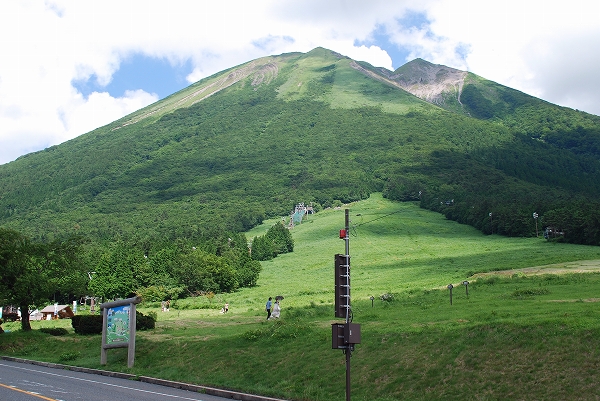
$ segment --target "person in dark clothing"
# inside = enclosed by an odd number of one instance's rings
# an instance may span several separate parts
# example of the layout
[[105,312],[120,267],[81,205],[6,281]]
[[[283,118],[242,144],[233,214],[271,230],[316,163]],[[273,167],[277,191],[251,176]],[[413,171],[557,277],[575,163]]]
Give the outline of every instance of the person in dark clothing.
[[271,316],[272,301],[272,297],[269,297],[267,302],[266,305],[267,316],[267,320],[269,320]]

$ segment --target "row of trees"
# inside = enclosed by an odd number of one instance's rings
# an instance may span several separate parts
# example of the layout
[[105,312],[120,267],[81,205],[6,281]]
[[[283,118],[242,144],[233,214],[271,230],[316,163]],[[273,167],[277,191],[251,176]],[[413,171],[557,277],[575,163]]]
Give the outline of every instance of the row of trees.
[[230,292],[242,287],[255,286],[261,270],[260,262],[251,257],[245,236],[241,234],[203,240],[179,240],[162,243],[116,238],[104,244],[93,243],[77,236],[49,242],[35,241],[15,230],[0,228],[0,304],[5,305],[17,305],[21,310],[23,330],[30,330],[29,311],[46,305],[50,302],[68,303],[85,295],[91,295],[105,299],[126,298],[135,295],[141,295],[145,301],[158,301],[215,292]]
[[110,298],[126,297],[135,294],[142,295],[146,301],[158,301],[213,292],[230,292],[239,288],[255,286],[261,270],[260,262],[253,260],[250,256],[246,239],[243,234],[236,234],[224,239],[202,242],[182,239],[162,244],[155,244],[146,249],[138,244],[120,239],[113,241],[107,246],[99,248],[94,254],[95,262],[90,260],[90,266],[94,266],[89,285],[90,291],[95,295]]

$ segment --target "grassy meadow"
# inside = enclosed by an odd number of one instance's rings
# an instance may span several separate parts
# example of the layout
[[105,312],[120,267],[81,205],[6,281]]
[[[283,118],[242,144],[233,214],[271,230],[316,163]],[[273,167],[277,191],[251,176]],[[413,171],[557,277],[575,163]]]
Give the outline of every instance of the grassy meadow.
[[[593,267],[600,264],[600,248],[547,242],[541,238],[512,238],[485,236],[470,226],[458,224],[410,203],[392,203],[375,194],[370,199],[346,206],[350,209],[351,290],[354,322],[361,324],[361,340],[351,358],[353,400],[519,400],[598,399],[600,392],[600,310],[600,274],[593,271]],[[29,333],[20,332],[18,323],[4,323],[3,328],[11,331],[0,336],[0,354],[4,355],[126,372],[295,400],[345,400],[345,357],[341,351],[331,349],[331,323],[336,322],[333,310],[333,266],[335,253],[344,253],[344,241],[339,238],[339,230],[344,228],[344,209],[326,209],[292,228],[295,250],[264,263],[258,286],[233,293],[175,301],[169,312],[160,312],[159,304],[141,304],[139,311],[158,313],[156,329],[137,333],[135,366],[128,370],[126,349],[109,350],[107,366],[100,366],[100,336],[75,336],[68,320],[32,322],[32,327],[68,327],[69,335],[54,337],[36,330]],[[269,296],[283,295],[281,319],[267,322],[263,306]],[[276,219],[246,233],[248,239],[264,234]],[[225,302],[231,306],[228,314],[219,313]],[[588,273],[575,273],[584,264],[592,271]],[[522,269],[541,266],[536,275]],[[513,269],[510,274],[482,274]],[[451,304],[447,285],[454,284]]]

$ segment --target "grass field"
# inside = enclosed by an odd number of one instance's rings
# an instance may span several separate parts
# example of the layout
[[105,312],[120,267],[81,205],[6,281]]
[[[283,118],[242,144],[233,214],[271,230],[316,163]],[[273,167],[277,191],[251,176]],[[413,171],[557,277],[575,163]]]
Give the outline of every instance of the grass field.
[[[598,399],[600,392],[600,310],[600,274],[594,271],[600,257],[600,248],[553,243],[537,238],[508,238],[483,235],[468,226],[459,225],[413,204],[388,202],[377,195],[349,207],[353,321],[361,324],[361,341],[352,355],[352,399],[357,400],[521,400]],[[228,294],[218,294],[211,300],[204,297],[175,301],[170,312],[160,313],[160,305],[141,305],[141,312],[158,312],[157,329],[137,333],[135,366],[128,370],[126,349],[108,350],[108,365],[100,366],[100,336],[75,336],[68,320],[32,322],[32,327],[67,327],[69,335],[53,337],[36,330],[30,333],[20,332],[16,323],[2,325],[12,331],[0,337],[0,354],[88,367],[101,368],[237,390],[295,400],[345,400],[345,357],[341,351],[331,349],[331,323],[342,321],[333,317],[333,260],[335,253],[344,253],[344,241],[339,239],[339,230],[344,228],[344,209],[320,211],[292,229],[296,250],[264,263],[257,287]],[[267,298],[283,295],[281,320],[266,321],[264,307]],[[246,234],[249,239],[262,234],[276,221],[270,221]],[[225,302],[230,304],[230,313],[218,313]],[[447,285],[453,283],[452,306]],[[582,265],[589,273],[576,273]],[[379,297],[388,293],[386,302]]]

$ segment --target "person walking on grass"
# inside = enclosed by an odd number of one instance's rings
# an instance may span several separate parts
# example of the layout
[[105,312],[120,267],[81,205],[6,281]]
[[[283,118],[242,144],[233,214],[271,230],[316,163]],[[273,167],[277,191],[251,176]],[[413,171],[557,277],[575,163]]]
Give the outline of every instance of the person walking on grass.
[[267,320],[269,320],[271,316],[272,301],[272,297],[269,297],[267,302],[266,305],[267,316]]
[[274,318],[279,318],[280,316],[280,307],[279,300],[276,299],[276,300],[273,306],[273,311],[271,317]]

